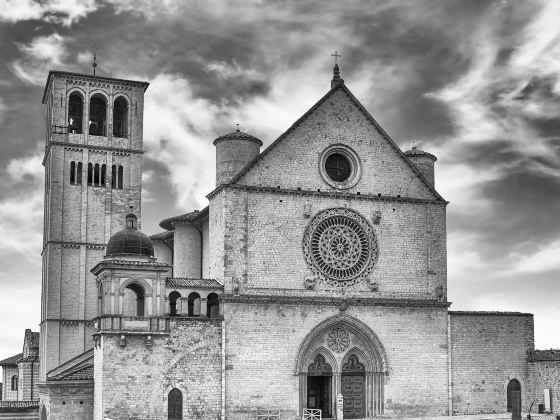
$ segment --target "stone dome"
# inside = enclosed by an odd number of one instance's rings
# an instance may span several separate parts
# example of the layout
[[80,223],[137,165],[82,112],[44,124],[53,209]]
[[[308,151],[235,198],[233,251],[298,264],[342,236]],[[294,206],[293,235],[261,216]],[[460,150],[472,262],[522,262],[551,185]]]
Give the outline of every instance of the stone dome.
[[137,217],[132,212],[125,217],[126,223],[126,228],[114,234],[110,239],[107,245],[106,252],[106,256],[125,255],[154,257],[154,250],[153,245],[149,237],[143,233],[137,230]]
[[435,161],[437,160],[436,156],[430,153],[417,148],[413,145],[412,149],[405,151],[405,154],[409,157],[417,157],[421,156],[423,157],[427,157],[434,160]]

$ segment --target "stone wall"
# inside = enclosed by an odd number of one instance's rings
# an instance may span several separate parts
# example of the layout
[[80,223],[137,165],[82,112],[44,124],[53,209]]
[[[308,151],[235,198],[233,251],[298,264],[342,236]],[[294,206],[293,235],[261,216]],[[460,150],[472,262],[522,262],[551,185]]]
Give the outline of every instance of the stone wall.
[[533,314],[488,312],[449,312],[452,368],[452,395],[453,411],[458,414],[477,413],[506,412],[507,407],[506,392],[509,381],[515,379],[521,383],[522,391],[522,409],[527,410],[530,404],[528,391],[530,387],[527,365],[527,352],[534,348],[533,327]]
[[153,345],[146,347],[146,335],[126,335],[126,346],[120,346],[120,335],[103,334],[100,345],[95,350],[95,363],[96,409],[95,418],[107,417],[117,420],[124,420],[134,416],[147,420],[160,420],[167,417],[167,396],[173,388],[179,389],[183,396],[183,417],[191,419],[219,419],[221,412],[221,379],[222,375],[221,362],[221,319],[182,319],[171,319],[171,331],[169,335],[152,335]]
[[38,400],[38,388],[37,388],[39,377],[39,363],[37,362],[27,361],[29,362],[19,362],[18,365],[19,380],[18,395],[18,400],[25,401]]
[[39,408],[39,413],[45,412],[48,420],[93,420],[93,402],[94,398],[93,391],[93,382],[90,380],[71,380],[67,381],[49,381],[48,386],[42,383],[39,387],[41,405]]
[[[2,366],[3,376],[2,400],[7,401],[14,401],[18,400],[18,390],[12,390],[12,379],[13,375],[18,376],[18,382],[19,380],[19,374],[17,366]],[[19,389],[19,382],[18,387]]]
[[[339,306],[314,304],[302,300],[301,304],[255,303],[226,302],[224,308],[226,323],[226,410],[228,419],[254,419],[257,408],[281,409],[283,418],[296,419],[298,415],[300,395],[300,379],[296,374],[296,365],[301,346],[308,335],[318,324],[341,314]],[[446,415],[448,410],[447,329],[446,309],[366,306],[350,306],[343,314],[363,323],[377,336],[386,355],[388,374],[384,388],[385,414],[389,416],[409,416]]]
[[[539,360],[529,361],[528,365],[529,375],[529,384],[531,391],[528,395],[528,403],[534,400],[535,404],[532,410],[537,411],[539,404],[545,404],[544,397],[544,389],[551,389],[551,404],[552,412],[560,416],[560,357],[557,357],[558,360]],[[557,349],[556,352],[560,353]]]

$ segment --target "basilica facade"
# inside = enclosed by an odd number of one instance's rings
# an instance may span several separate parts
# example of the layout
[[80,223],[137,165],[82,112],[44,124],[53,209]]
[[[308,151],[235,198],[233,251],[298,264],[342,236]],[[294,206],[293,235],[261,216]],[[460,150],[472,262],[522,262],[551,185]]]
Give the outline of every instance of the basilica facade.
[[150,237],[140,232],[143,110],[146,82],[55,71],[50,71],[42,100],[47,109],[45,216],[39,386],[41,419],[254,419],[257,413],[279,413],[280,419],[300,419],[306,410],[320,410],[322,418],[412,417],[504,412],[527,408],[533,399],[542,397],[545,388],[558,393],[558,358],[533,349],[533,315],[521,313],[451,311],[447,295],[446,210],[448,203],[436,190],[435,156],[416,147],[404,153],[346,87],[336,65],[330,87],[322,98],[264,151],[261,140],[238,129],[213,141],[216,152],[216,186],[207,196],[209,206],[161,221],[162,232]]

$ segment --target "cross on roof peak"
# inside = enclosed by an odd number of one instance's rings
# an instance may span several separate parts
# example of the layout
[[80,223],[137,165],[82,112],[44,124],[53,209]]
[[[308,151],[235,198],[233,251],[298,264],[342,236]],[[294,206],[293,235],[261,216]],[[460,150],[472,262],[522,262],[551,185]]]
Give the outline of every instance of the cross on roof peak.
[[337,65],[337,60],[340,56],[341,57],[343,56],[339,54],[338,53],[336,49],[334,54],[331,54],[331,56],[335,57],[335,65]]

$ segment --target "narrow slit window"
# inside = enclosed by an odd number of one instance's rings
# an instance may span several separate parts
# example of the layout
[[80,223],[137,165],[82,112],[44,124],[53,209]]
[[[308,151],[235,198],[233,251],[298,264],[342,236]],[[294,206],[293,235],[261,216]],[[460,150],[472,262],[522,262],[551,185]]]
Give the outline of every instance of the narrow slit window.
[[82,162],[78,162],[77,166],[76,183],[76,184],[81,185],[82,185],[82,166],[83,168]]
[[94,186],[99,186],[99,179],[100,171],[99,164],[96,163],[94,169]]
[[93,183],[93,167],[92,163],[88,163],[88,174],[87,183],[90,187]]
[[123,189],[123,166],[119,165],[118,170],[118,189]]
[[115,189],[117,184],[116,180],[117,176],[117,167],[116,165],[112,165],[111,178],[111,188],[114,189]]
[[101,167],[101,180],[100,182],[101,186],[105,186],[106,182],[106,164],[103,164]]
[[70,165],[70,184],[75,184],[76,182],[76,165],[74,161],[72,161]]

